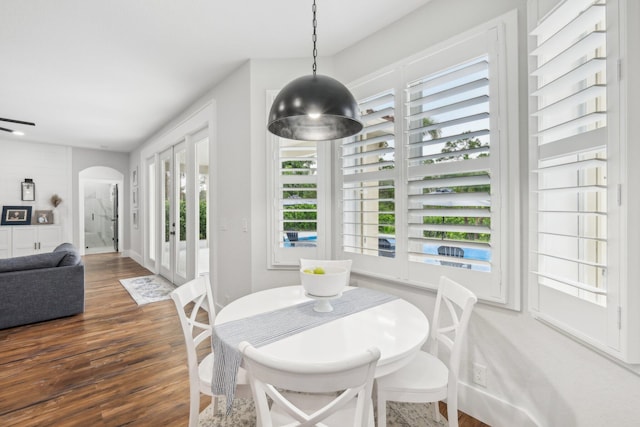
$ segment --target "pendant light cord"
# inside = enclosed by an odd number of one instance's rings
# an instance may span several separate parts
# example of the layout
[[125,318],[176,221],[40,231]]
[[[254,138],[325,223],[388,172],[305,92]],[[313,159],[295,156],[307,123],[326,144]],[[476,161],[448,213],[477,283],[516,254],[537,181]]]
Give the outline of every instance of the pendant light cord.
[[312,23],[313,25],[313,33],[312,37],[313,45],[313,66],[312,68],[314,77],[316,75],[317,65],[316,61],[317,55],[317,49],[316,45],[317,39],[316,29],[317,25],[316,12],[316,1],[314,0],[312,5],[313,19]]

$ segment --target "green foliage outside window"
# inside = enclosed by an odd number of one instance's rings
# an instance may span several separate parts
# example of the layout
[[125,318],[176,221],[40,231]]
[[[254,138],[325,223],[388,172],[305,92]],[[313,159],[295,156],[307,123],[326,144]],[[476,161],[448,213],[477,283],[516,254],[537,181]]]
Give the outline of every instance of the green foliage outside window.
[[[287,221],[285,227],[287,231],[316,231],[317,207],[315,204],[304,203],[306,199],[317,199],[317,192],[315,184],[286,184],[282,193],[282,199],[299,199],[301,203],[284,205],[283,220]],[[308,175],[312,173],[311,166],[316,162],[312,161],[286,161],[282,163],[282,175]],[[291,168],[291,172],[286,170]]]
[[[478,139],[463,138],[461,139],[447,142],[441,151],[444,153],[451,153],[451,156],[442,157],[437,160],[437,162],[456,160],[464,160],[470,158],[468,153],[462,154],[455,154],[456,152],[466,150],[483,147],[488,147],[488,144],[484,144]],[[490,227],[492,221],[487,217],[444,217],[431,216],[423,218],[423,224],[439,224],[481,226]],[[465,241],[475,241],[490,242],[490,234],[486,233],[442,232],[443,231],[423,231],[424,237]],[[475,186],[470,186],[450,187],[451,193],[466,193],[481,192],[490,193],[490,185],[479,185]],[[436,209],[469,209],[469,207],[457,207],[425,206],[425,208]],[[473,172],[451,175],[451,177],[455,177],[472,176],[480,173]],[[480,153],[476,157],[488,157],[490,153]],[[435,163],[434,160],[427,160],[424,164]],[[437,176],[430,179],[442,178],[448,176]],[[480,211],[486,208],[476,208]],[[425,189],[425,193],[429,192]]]
[[[207,208],[206,199],[200,199],[199,204],[199,240],[206,240],[207,236],[206,234]],[[180,218],[179,222],[180,228],[180,241],[186,241],[186,200],[180,200],[179,209],[179,214]],[[165,242],[169,242],[170,230],[170,207],[168,199],[165,203]]]

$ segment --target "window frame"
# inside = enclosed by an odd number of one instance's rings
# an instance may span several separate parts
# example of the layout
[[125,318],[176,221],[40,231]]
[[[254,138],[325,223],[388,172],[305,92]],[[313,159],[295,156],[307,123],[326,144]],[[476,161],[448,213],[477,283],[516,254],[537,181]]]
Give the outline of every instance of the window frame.
[[[392,76],[396,98],[396,145],[396,258],[368,256],[343,251],[341,245],[342,215],[341,202],[342,178],[339,168],[341,164],[338,148],[334,157],[335,173],[334,193],[338,201],[334,214],[334,252],[337,258],[350,258],[355,260],[351,272],[420,288],[436,289],[438,277],[443,274],[456,276],[478,295],[481,300],[516,310],[520,309],[520,286],[518,286],[520,274],[520,219],[519,139],[517,14],[514,10],[443,42],[437,44],[419,53],[360,79],[349,85],[357,99],[363,99],[360,88],[384,76]],[[416,268],[408,261],[407,244],[408,229],[407,222],[407,165],[405,117],[405,97],[406,83],[412,80],[407,74],[411,66],[421,60],[431,60],[439,55],[446,55],[447,50],[477,37],[486,37],[491,30],[495,30],[497,38],[493,61],[500,76],[499,88],[495,97],[500,106],[499,112],[492,119],[498,123],[499,129],[497,133],[502,152],[500,162],[491,166],[501,175],[499,207],[502,220],[498,240],[500,247],[499,283],[492,288],[475,285],[477,271],[469,275],[467,270],[459,274],[455,269],[436,266],[427,273],[421,268]]]
[[[640,363],[640,347],[636,341],[640,327],[631,320],[640,316],[640,304],[629,297],[634,292],[630,287],[629,267],[625,254],[631,243],[625,225],[631,218],[629,207],[630,185],[628,168],[626,118],[630,104],[626,96],[626,83],[623,59],[627,57],[627,16],[628,2],[624,0],[606,0],[606,46],[607,124],[600,133],[606,135],[607,165],[607,255],[606,275],[607,283],[606,306],[603,308],[574,296],[551,290],[539,284],[537,275],[533,272],[537,264],[537,190],[538,182],[534,172],[538,165],[536,130],[538,125],[531,115],[529,121],[529,180],[530,184],[529,217],[529,311],[533,317],[553,327],[557,330],[620,363]],[[542,11],[538,0],[531,0],[528,4],[528,29],[533,29],[541,21],[567,2],[560,0],[554,3],[548,10]],[[532,113],[537,107],[537,101],[532,94],[535,89],[535,79],[529,75],[529,109]],[[533,36],[528,41],[528,53],[536,45]],[[530,57],[529,72],[535,67],[535,58]]]
[[[267,243],[267,269],[289,269],[298,268],[300,259],[321,259],[330,258],[331,238],[330,216],[332,209],[331,197],[329,193],[331,188],[331,142],[317,142],[316,202],[317,206],[317,242],[315,247],[302,246],[280,247],[282,237],[279,229],[280,217],[280,196],[279,191],[280,185],[280,141],[288,141],[266,131],[267,153],[266,165],[267,175]],[[269,90],[266,97],[268,111],[278,92],[277,90]]]

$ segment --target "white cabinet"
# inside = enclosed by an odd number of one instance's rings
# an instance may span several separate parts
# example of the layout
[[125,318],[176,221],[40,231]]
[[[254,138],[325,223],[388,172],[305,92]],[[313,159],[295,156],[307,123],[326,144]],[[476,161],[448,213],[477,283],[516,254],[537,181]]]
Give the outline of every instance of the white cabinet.
[[12,233],[11,244],[11,257],[23,256],[32,254],[50,252],[62,242],[62,230],[60,226],[52,225],[43,225],[39,226],[11,226]]
[[7,258],[11,257],[11,238],[12,236],[11,229],[7,227],[3,227],[5,228],[0,228],[0,259]]

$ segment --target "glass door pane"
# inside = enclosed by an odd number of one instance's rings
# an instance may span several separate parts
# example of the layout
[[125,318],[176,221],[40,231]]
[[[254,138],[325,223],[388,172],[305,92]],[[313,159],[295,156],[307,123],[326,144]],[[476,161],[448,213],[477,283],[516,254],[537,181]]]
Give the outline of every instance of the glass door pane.
[[171,255],[172,251],[172,241],[171,236],[173,223],[171,205],[171,200],[173,195],[172,186],[172,159],[173,147],[161,153],[160,159],[161,173],[161,177],[162,181],[160,191],[161,210],[162,210],[160,229],[161,231],[160,245],[161,244],[160,258],[161,274],[173,281],[173,276],[172,259]]
[[147,253],[149,265],[150,264],[154,265],[156,260],[156,238],[157,230],[156,221],[158,210],[156,203],[157,198],[156,193],[157,189],[156,176],[156,168],[155,159],[153,157],[147,160],[147,196],[146,207],[148,214],[146,219],[147,233]]
[[111,216],[108,220],[111,224],[110,229],[111,229],[113,244],[113,250],[117,252],[119,251],[119,206],[118,202],[119,198],[119,193],[118,184],[111,184],[111,203],[112,209]]
[[180,144],[174,147],[175,185],[176,197],[175,195],[176,205],[174,209],[176,221],[179,225],[175,227],[176,239],[176,249],[175,257],[176,273],[185,280],[187,276],[187,246],[188,242],[187,235],[187,176],[186,149],[185,144]]
[[199,225],[197,228],[198,234],[197,267],[196,271],[199,276],[209,272],[209,225],[207,221],[208,213],[209,167],[209,139],[205,138],[196,142],[197,180],[197,192]]
[[85,182],[84,190],[85,198],[84,202],[85,216],[84,220],[85,254],[113,252],[117,250],[117,209],[117,197],[116,184],[94,181]]

